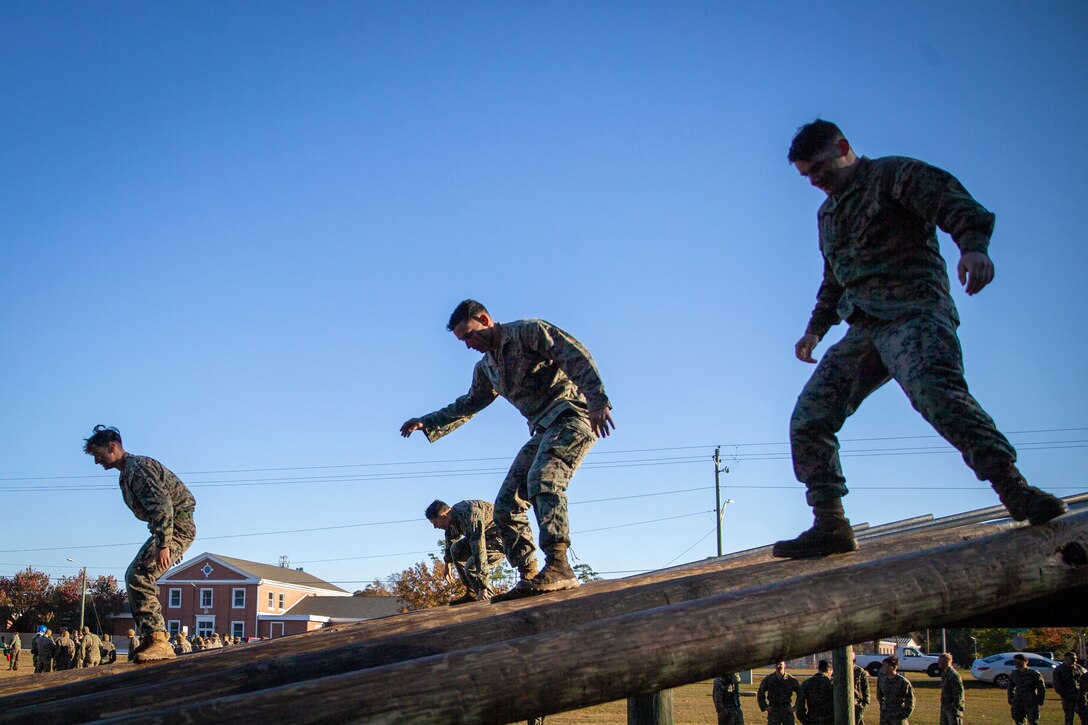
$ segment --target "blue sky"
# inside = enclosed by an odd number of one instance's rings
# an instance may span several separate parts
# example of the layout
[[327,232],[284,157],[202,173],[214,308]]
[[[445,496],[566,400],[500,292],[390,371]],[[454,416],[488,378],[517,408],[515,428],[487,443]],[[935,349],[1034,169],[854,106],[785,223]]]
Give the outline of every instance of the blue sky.
[[[592,350],[615,406],[616,434],[597,446],[569,490],[575,556],[609,575],[699,559],[715,553],[711,450],[720,443],[727,463],[726,551],[769,543],[806,527],[811,518],[785,452],[790,409],[811,369],[791,355],[810,313],[821,270],[814,220],[821,197],[784,160],[793,130],[818,115],[837,121],[862,154],[915,156],[952,171],[996,215],[994,284],[973,299],[956,290],[970,388],[1016,444],[1030,481],[1065,495],[1084,490],[1088,419],[1083,378],[1088,156],[1083,139],[1086,12],[1082,3],[769,3],[755,8],[723,3],[6,3],[0,9],[0,131],[0,216],[3,354],[0,487],[11,516],[0,552],[0,575],[32,564],[53,574],[74,574],[69,557],[119,577],[147,532],[122,503],[113,473],[104,475],[80,449],[94,423],[119,426],[129,450],[158,458],[194,487],[200,536],[192,548],[273,563],[281,556],[350,590],[420,560],[438,538],[421,516],[430,499],[492,498],[527,429],[513,408],[501,401],[436,445],[396,435],[401,421],[439,407],[467,389],[475,357],[443,329],[451,307],[469,295],[484,301],[499,320],[541,316],[568,330]],[[872,523],[993,505],[997,499],[916,414],[893,383],[872,396],[842,431],[851,519]],[[950,266],[958,250],[941,237]]]

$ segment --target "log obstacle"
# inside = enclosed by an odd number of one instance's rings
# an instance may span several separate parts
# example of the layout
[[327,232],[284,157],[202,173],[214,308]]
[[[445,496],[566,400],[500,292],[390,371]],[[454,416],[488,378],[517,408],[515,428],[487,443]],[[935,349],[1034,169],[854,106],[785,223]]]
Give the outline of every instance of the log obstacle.
[[[185,658],[163,665],[134,668],[113,677],[96,677],[0,699],[0,722],[79,722],[114,717],[120,722],[182,722],[269,717],[311,722],[502,722],[604,702],[700,680],[726,669],[743,669],[786,656],[797,656],[886,634],[992,610],[996,603],[1021,601],[1085,584],[1088,567],[1077,558],[1087,550],[1088,514],[1072,514],[1044,527],[1026,528],[1005,522],[952,528],[931,527],[875,539],[853,554],[802,562],[768,561],[765,550],[629,579],[601,582],[543,598],[416,613]],[[936,588],[930,597],[921,596],[927,583]]]

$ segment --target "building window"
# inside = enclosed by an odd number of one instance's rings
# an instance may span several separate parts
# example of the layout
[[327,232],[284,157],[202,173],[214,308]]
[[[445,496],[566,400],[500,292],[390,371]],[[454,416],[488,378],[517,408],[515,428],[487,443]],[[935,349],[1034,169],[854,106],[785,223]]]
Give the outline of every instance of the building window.
[[231,626],[231,637],[244,638],[245,636],[245,625],[244,621],[232,621]]
[[285,595],[281,592],[279,595],[278,600],[279,610],[284,610],[285,599]]
[[202,588],[200,591],[200,608],[211,608],[213,605],[213,589],[207,588]]
[[243,588],[235,588],[232,590],[233,594],[233,599],[232,608],[245,608],[245,598],[246,590]]
[[179,588],[172,588],[167,591],[169,592],[168,597],[169,599],[168,608],[180,608],[182,604],[182,590]]
[[167,630],[171,636],[175,635],[179,632],[181,628],[181,624],[179,620],[169,620],[167,623]]
[[270,591],[268,594],[268,604],[267,606],[269,611],[274,610],[274,593]]
[[210,636],[215,629],[215,617],[197,617],[196,622],[196,633],[203,638]]

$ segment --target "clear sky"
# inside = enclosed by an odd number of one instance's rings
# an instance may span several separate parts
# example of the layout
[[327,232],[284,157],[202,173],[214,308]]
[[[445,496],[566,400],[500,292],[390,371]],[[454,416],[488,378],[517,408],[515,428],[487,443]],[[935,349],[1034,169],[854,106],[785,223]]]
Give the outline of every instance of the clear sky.
[[[9,2],[0,4],[0,239],[3,243],[0,380],[4,536],[0,538],[0,575],[31,565],[55,574],[74,574],[69,557],[119,577],[147,533],[125,508],[115,484],[80,449],[95,423],[119,426],[130,451],[156,457],[190,484],[198,500],[195,554],[206,551],[273,563],[281,556],[350,590],[421,560],[439,538],[421,515],[430,500],[491,499],[527,431],[516,411],[502,400],[438,444],[397,435],[402,421],[442,406],[467,389],[476,357],[443,329],[450,310],[465,296],[482,300],[500,320],[543,317],[577,336],[595,354],[619,430],[596,447],[570,488],[574,555],[609,576],[713,555],[713,446],[727,458],[725,550],[737,550],[794,535],[812,520],[785,446],[790,410],[811,368],[793,358],[821,276],[814,215],[822,199],[784,160],[793,130],[818,115],[837,121],[861,154],[914,156],[951,171],[998,217],[992,247],[997,280],[976,298],[955,290],[971,390],[1020,449],[1022,468],[1032,482],[1066,496],[1087,489],[1088,419],[1084,381],[1088,192],[1086,5],[1080,2],[714,3]],[[850,518],[874,524],[925,513],[947,514],[998,502],[890,384],[870,398],[842,431]],[[941,235],[950,266],[959,251]]]

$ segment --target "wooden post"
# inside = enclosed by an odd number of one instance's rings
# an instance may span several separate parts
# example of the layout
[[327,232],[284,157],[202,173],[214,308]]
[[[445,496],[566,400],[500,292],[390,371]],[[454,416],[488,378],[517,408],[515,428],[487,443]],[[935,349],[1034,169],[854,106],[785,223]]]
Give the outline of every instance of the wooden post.
[[[1081,586],[1088,574],[1088,513],[1065,516],[1045,526],[1025,527],[970,541],[837,568],[631,614],[594,621],[563,631],[556,631],[249,693],[237,682],[236,694],[177,707],[156,707],[115,718],[111,722],[145,724],[235,720],[350,723],[474,723],[511,722],[628,697],[632,693],[657,691],[709,678],[715,674],[871,639],[883,632],[937,626],[953,617],[968,617],[1004,605]],[[34,707],[4,712],[5,720],[32,722],[36,717]],[[113,714],[126,708],[122,697]]]
[[627,701],[627,725],[673,725],[673,689],[668,689],[651,693],[642,693],[629,697]]
[[854,725],[854,697],[853,666],[853,653],[852,646],[849,645],[833,649],[832,656],[834,695],[835,725]]
[[[770,560],[766,547],[736,559],[715,560],[622,580],[603,580],[544,598],[520,600],[498,605],[472,605],[428,610],[269,641],[190,655],[162,665],[142,665],[105,679],[86,674],[107,668],[91,668],[43,676],[51,678],[85,678],[59,686],[29,690],[0,699],[0,710],[32,707],[41,720],[84,721],[98,719],[115,710],[119,699],[116,691],[124,689],[124,702],[131,709],[162,707],[202,701],[244,690],[248,692],[338,674],[581,625],[597,620],[839,568],[847,567],[913,550],[987,536],[1012,527],[1012,523],[992,523],[939,531],[919,531],[906,536],[869,542],[853,555],[803,561]],[[168,676],[173,686],[164,690],[159,685]]]

